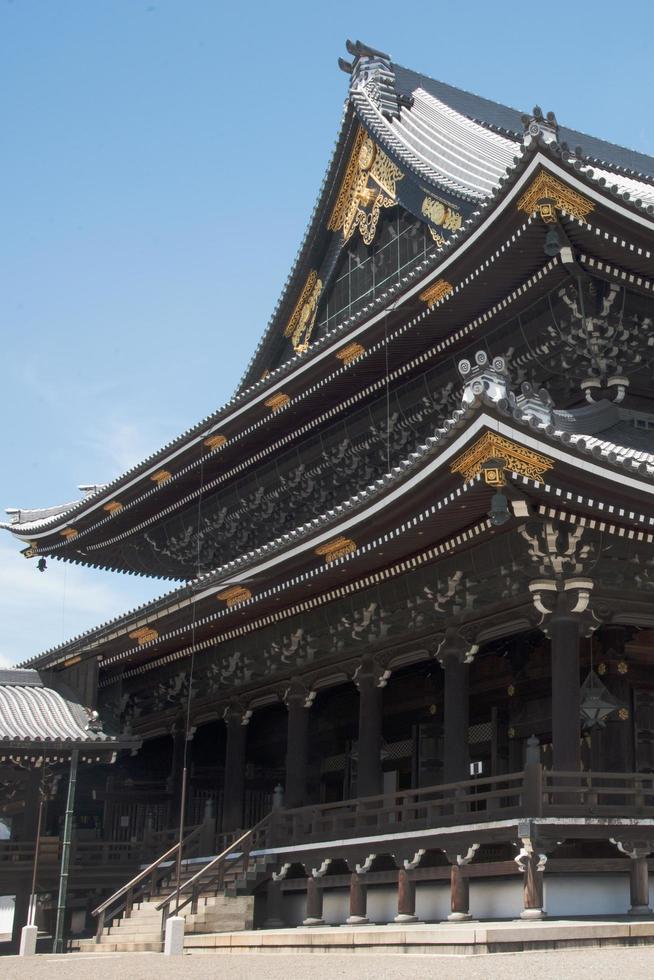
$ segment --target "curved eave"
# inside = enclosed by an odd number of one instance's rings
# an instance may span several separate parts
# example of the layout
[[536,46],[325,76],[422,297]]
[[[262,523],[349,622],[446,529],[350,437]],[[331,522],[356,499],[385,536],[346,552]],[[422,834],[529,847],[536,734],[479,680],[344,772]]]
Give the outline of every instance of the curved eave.
[[[489,499],[489,487],[460,486],[460,480],[450,472],[450,462],[485,432],[494,432],[552,459],[556,467],[587,483],[599,480],[612,492],[637,501],[640,511],[625,513],[625,519],[643,530],[654,529],[654,456],[611,445],[596,438],[559,432],[523,415],[514,416],[505,405],[476,403],[458,412],[429,442],[388,475],[333,511],[194,582],[51,651],[28,663],[46,667],[61,664],[74,653],[102,655],[106,665],[121,659],[143,659],[163,655],[178,647],[189,630],[213,633],[227,631],[257,615],[274,615],[279,603],[296,602],[317,590],[326,591],[343,575],[364,574],[388,561],[381,548],[407,548],[397,527],[414,530],[421,522],[435,520],[427,540],[436,545],[444,533],[453,534],[475,522],[484,521]],[[341,536],[356,541],[357,551],[326,566],[315,550]],[[215,608],[218,594],[237,585],[248,587],[253,595],[233,608]],[[141,647],[129,641],[129,634],[143,626],[156,629],[159,636]],[[427,505],[437,492],[443,494],[437,505]]]
[[[552,147],[543,144],[529,156],[523,157],[510,176],[501,182],[495,195],[467,221],[463,228],[434,259],[431,271],[407,278],[409,282],[373,301],[359,318],[352,318],[326,336],[302,359],[296,357],[273,373],[258,393],[242,404],[236,406],[237,399],[204,423],[99,492],[86,498],[67,511],[25,528],[20,525],[0,524],[21,539],[39,541],[43,538],[59,534],[75,521],[83,520],[103,507],[105,503],[149,480],[158,469],[180,464],[183,453],[196,452],[204,440],[221,430],[247,423],[249,412],[261,412],[262,403],[272,395],[283,390],[302,393],[307,390],[307,380],[320,374],[343,344],[363,337],[378,324],[391,305],[395,316],[408,315],[419,306],[418,295],[441,276],[457,282],[457,272],[469,259],[472,250],[505,215],[539,168],[545,169],[583,195],[589,197],[615,219],[650,240],[654,227],[654,206],[639,206],[621,194],[607,192],[607,188],[583,171],[579,160],[570,166],[552,157]],[[72,546],[58,549],[62,556],[72,551]],[[50,553],[43,546],[38,553]],[[149,487],[153,494],[162,489]]]

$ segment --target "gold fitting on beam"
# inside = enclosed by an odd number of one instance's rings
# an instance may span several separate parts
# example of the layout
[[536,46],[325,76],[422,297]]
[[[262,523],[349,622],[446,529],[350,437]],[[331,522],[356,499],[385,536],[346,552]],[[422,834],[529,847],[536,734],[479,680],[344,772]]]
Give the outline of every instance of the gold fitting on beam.
[[76,655],[64,661],[62,665],[64,668],[73,666],[81,661],[82,658],[81,655]]
[[37,552],[37,544],[32,543],[20,552],[26,558],[31,558],[36,556]]
[[248,588],[241,586],[233,586],[217,594],[216,599],[226,602],[227,606],[230,607],[246,601],[252,598],[252,593]]
[[352,540],[343,536],[339,536],[331,541],[316,548],[314,553],[319,556],[325,558],[327,564],[331,563],[356,551],[357,547],[356,543]]
[[277,393],[266,400],[264,404],[273,411],[278,411],[286,406],[290,402],[290,398],[287,394],[281,393]]
[[583,220],[595,209],[595,204],[546,171],[541,170],[517,202],[517,209],[528,214],[538,211],[547,223],[551,223],[557,216],[552,217],[553,210],[563,210],[575,218]]
[[78,535],[78,530],[74,528],[70,527],[71,528],[65,528],[60,531],[60,535],[64,538],[68,540],[72,539]]
[[212,450],[216,449],[226,444],[227,439],[224,435],[220,434],[216,434],[211,436],[204,440],[204,446]]
[[421,293],[419,295],[420,300],[424,301],[429,306],[433,305],[453,292],[454,287],[447,281],[442,279],[437,281]]
[[360,357],[365,353],[365,348],[360,344],[356,342],[352,342],[339,350],[336,354],[337,359],[343,362],[344,365],[348,365]]
[[103,506],[103,510],[111,514],[118,512],[123,509],[123,504],[116,500],[107,503]]
[[491,485],[502,485],[493,483],[486,475],[499,477],[499,469],[515,472],[542,484],[544,474],[553,467],[553,461],[547,457],[532,451],[495,433],[487,432],[451,464],[450,469],[453,474],[460,474],[465,482],[472,480],[484,471],[484,480]]
[[158,631],[150,627],[144,626],[128,634],[131,639],[135,639],[138,643],[140,647],[150,642],[158,637]]
[[166,469],[162,469],[153,474],[150,478],[154,482],[160,485],[172,478],[172,473]]

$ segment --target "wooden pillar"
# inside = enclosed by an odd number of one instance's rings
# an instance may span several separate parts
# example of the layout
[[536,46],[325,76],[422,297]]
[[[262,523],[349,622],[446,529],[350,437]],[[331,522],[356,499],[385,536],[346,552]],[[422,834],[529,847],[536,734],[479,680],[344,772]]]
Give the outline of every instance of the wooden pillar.
[[552,735],[552,768],[556,771],[578,771],[581,767],[580,744],[580,705],[579,618],[571,613],[554,613],[550,619],[549,628],[551,643]]
[[444,783],[450,783],[463,781],[469,778],[469,759],[468,738],[469,716],[469,668],[458,653],[449,653],[446,648],[440,656],[444,671]]
[[523,856],[519,863],[523,870],[524,875],[523,886],[523,910],[520,915],[520,919],[541,919],[545,917],[543,906],[543,873],[542,866],[546,860],[543,854],[530,853]]
[[630,863],[630,894],[631,906],[629,910],[629,915],[652,915],[652,910],[649,903],[649,877],[647,855],[641,852],[631,858]]
[[356,676],[356,683],[360,694],[359,703],[358,754],[357,773],[357,797],[377,796],[383,792],[383,775],[381,758],[382,736],[382,693],[379,683],[378,671],[371,662],[364,660]]
[[309,875],[307,879],[306,910],[306,915],[303,921],[303,926],[317,926],[324,925],[323,912],[323,891],[316,879],[313,875]]
[[462,921],[470,919],[471,915],[469,909],[469,881],[461,865],[456,860],[451,866],[451,912],[448,916],[448,921]]
[[307,776],[309,708],[307,704],[307,692],[304,687],[294,682],[288,690],[285,700],[288,711],[287,731],[285,805],[288,808],[303,807],[307,801]]
[[229,708],[225,714],[227,732],[223,797],[223,805],[222,828],[223,832],[232,832],[243,828],[243,812],[245,781],[246,740],[248,718],[243,716],[242,711],[237,708]]
[[350,925],[360,925],[368,923],[367,910],[367,886],[363,884],[361,876],[356,873],[352,873],[350,881],[349,915],[345,922]]
[[398,871],[398,903],[397,901],[398,912],[394,920],[397,923],[411,923],[417,921],[417,916],[415,912],[416,892],[416,884],[414,879],[410,877],[408,872],[403,868]]

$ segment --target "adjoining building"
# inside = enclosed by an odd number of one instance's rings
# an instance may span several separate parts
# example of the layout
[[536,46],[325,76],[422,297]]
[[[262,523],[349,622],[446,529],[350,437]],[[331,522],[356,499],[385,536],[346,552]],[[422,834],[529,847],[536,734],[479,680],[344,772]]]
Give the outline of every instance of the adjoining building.
[[[148,861],[169,854],[129,890],[94,886],[100,940],[118,941],[110,923],[135,902],[165,918],[180,903],[190,931],[220,927],[226,915],[246,925],[328,923],[525,915],[649,912],[648,858],[654,849],[654,259],[654,158],[566,128],[548,111],[519,112],[401,67],[380,51],[348,41],[349,87],[341,129],[302,243],[273,316],[234,397],[219,410],[119,478],[60,508],[13,512],[7,527],[33,560],[53,558],[177,582],[162,597],[24,663],[73,690],[117,732],[142,739],[141,750],[96,773],[87,825],[101,842],[132,847],[130,878]],[[183,795],[186,870],[178,882],[171,868]]]

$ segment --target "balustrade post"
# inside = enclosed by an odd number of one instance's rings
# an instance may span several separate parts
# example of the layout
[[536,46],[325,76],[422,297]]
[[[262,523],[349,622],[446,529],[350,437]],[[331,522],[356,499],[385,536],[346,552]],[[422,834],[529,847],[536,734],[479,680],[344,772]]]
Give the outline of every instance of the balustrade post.
[[349,925],[363,925],[369,922],[367,915],[367,886],[363,883],[361,875],[353,871],[350,880],[349,909],[349,915],[345,922]]
[[402,868],[398,871],[398,898],[397,902],[398,912],[394,920],[397,923],[407,924],[418,921],[415,911],[416,895],[416,885],[415,880],[411,877],[406,869]]
[[306,907],[306,914],[302,925],[310,927],[324,925],[323,912],[323,891],[312,873],[307,878]]

